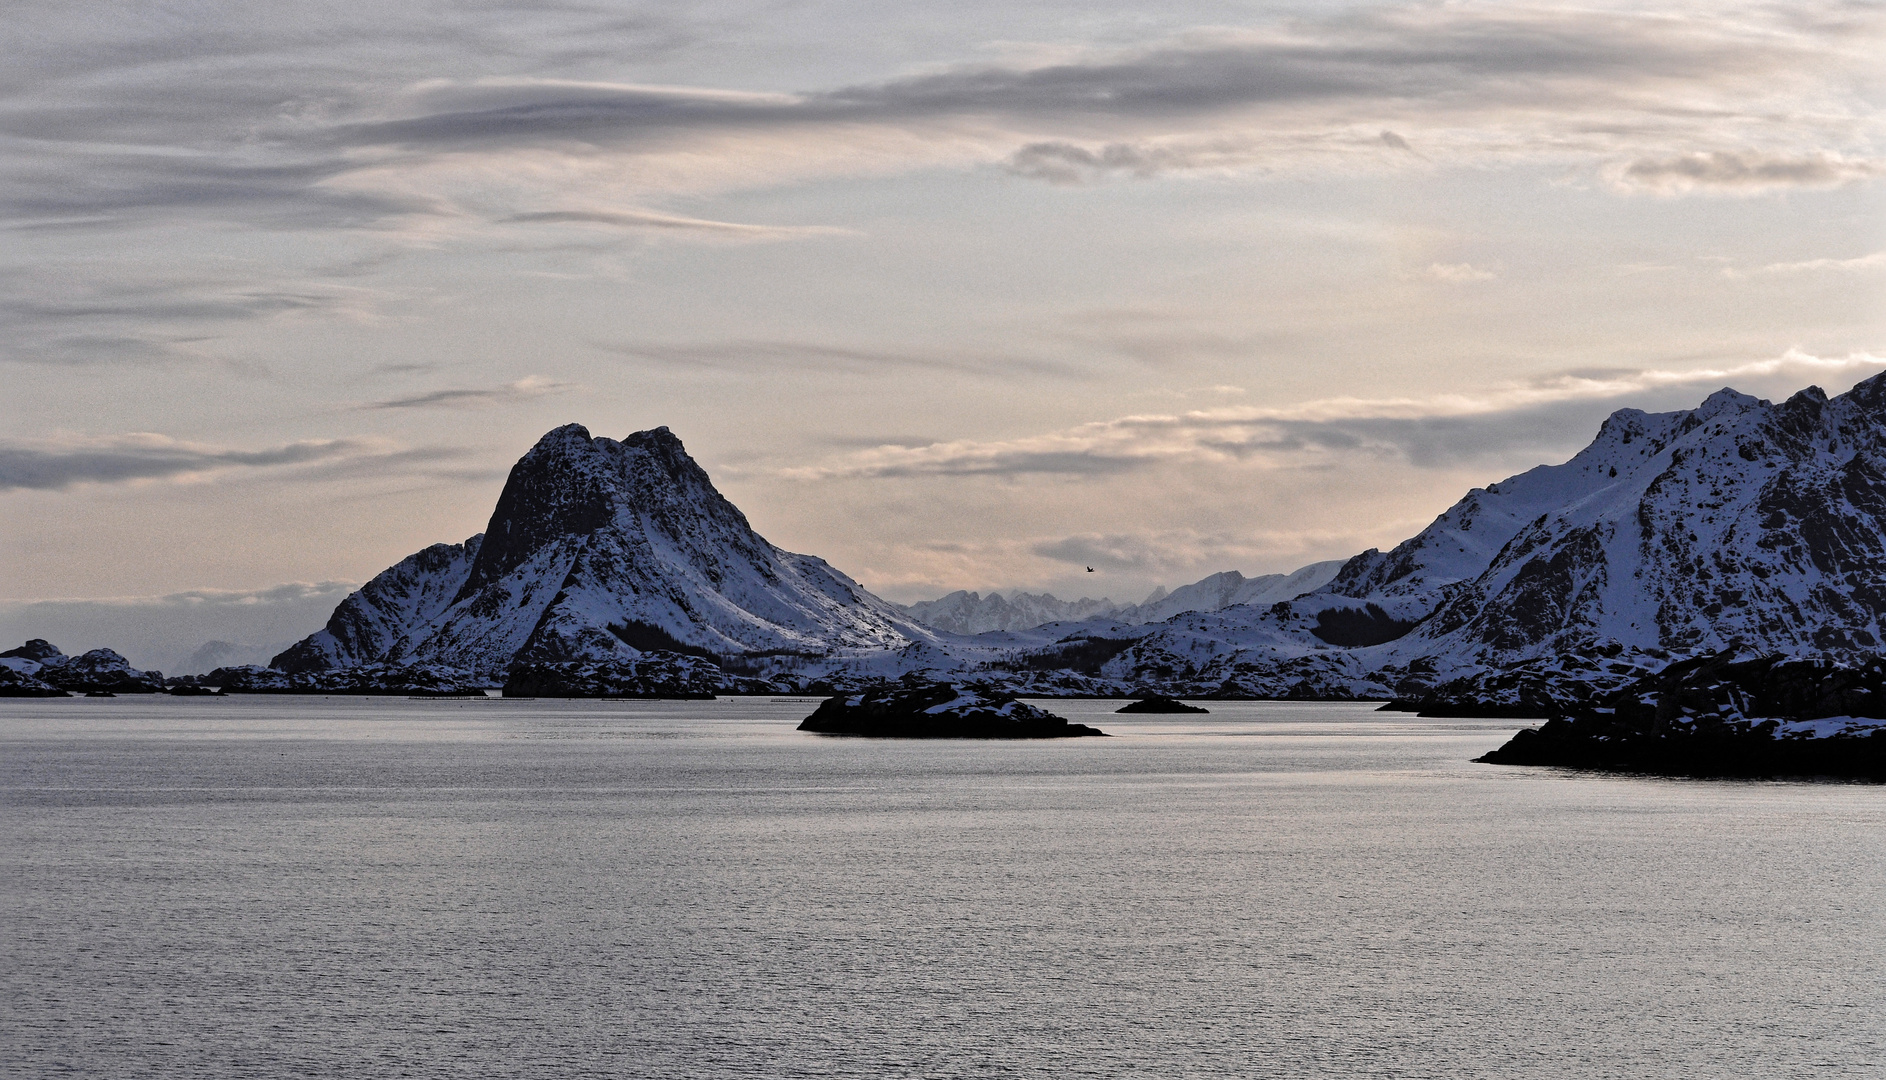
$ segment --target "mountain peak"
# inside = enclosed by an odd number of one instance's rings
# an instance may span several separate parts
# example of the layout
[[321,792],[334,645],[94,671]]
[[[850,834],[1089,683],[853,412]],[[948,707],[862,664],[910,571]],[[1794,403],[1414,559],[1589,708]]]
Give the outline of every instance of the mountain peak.
[[429,549],[388,570],[336,610],[335,620],[356,609],[384,617],[385,631],[369,636],[331,627],[277,658],[275,666],[288,670],[379,661],[441,663],[493,675],[513,664],[605,661],[656,650],[704,655],[822,655],[834,648],[895,648],[925,633],[819,559],[782,551],[757,534],[666,426],[635,432],[620,440],[592,436],[584,426],[570,423],[547,432],[512,468],[483,534],[462,545]]

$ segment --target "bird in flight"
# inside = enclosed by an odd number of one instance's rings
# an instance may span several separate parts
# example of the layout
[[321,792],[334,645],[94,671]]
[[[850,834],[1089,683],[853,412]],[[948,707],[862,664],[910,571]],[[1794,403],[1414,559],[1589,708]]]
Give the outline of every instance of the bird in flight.
[[1090,566],[1086,566],[1086,573],[1092,573],[1096,572],[1094,568]]

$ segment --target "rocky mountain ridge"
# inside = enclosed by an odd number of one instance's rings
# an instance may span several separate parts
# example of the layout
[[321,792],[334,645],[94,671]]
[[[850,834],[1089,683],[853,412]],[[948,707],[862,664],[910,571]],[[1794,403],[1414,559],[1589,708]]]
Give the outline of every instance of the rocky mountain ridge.
[[1147,632],[1127,629],[1134,642],[1099,669],[1100,676],[1191,693],[1206,689],[1259,696],[1421,696],[1449,683],[1468,696],[1511,670],[1532,668],[1547,682],[1584,684],[1592,692],[1613,689],[1682,657],[1724,651],[1747,655],[1852,656],[1880,647],[1886,604],[1886,374],[1832,399],[1811,387],[1776,405],[1724,388],[1695,409],[1653,415],[1629,408],[1612,414],[1591,444],[1565,464],[1540,467],[1469,493],[1419,534],[1386,552],[1372,550],[1352,558],[1322,590],[1262,611],[1246,608],[1181,616]]
[[1139,604],[1120,605],[1109,599],[1062,601],[1050,594],[1015,593],[1007,597],[995,591],[984,597],[975,592],[959,590],[934,600],[899,606],[914,621],[948,633],[971,635],[999,631],[1024,631],[1049,623],[1102,619],[1126,625],[1156,623],[1193,611],[1216,611],[1239,605],[1267,605],[1301,596],[1327,584],[1344,565],[1344,559],[1309,564],[1288,574],[1275,573],[1249,578],[1237,571],[1220,572],[1169,592],[1160,587]]
[[1886,607],[1886,374],[1831,399],[1812,387],[1777,405],[1723,389],[1694,409],[1658,414],[1619,409],[1574,458],[1473,490],[1404,543],[1276,580],[1219,574],[1151,603],[1183,605],[1159,622],[1140,622],[1149,608],[966,635],[926,626],[816,558],[784,552],[759,537],[665,428],[610,441],[573,425],[550,432],[514,468],[485,532],[462,543],[434,545],[396,564],[338,606],[327,627],[275,658],[276,672],[222,670],[224,678],[260,688],[362,687],[379,678],[412,687],[474,687],[516,681],[520,693],[838,692],[912,674],[1019,694],[1391,698],[1506,715],[1553,715],[1701,653],[1845,658],[1881,648]]
[[787,552],[759,537],[665,426],[618,440],[594,437],[582,426],[566,425],[547,434],[514,465],[485,531],[460,544],[434,545],[389,568],[338,606],[327,627],[273,659],[270,666],[292,674],[378,663],[458,668],[497,683],[516,665],[529,664],[541,673],[556,666],[635,661],[651,652],[751,663],[770,657],[825,659],[855,652],[892,652],[932,634],[816,557]]

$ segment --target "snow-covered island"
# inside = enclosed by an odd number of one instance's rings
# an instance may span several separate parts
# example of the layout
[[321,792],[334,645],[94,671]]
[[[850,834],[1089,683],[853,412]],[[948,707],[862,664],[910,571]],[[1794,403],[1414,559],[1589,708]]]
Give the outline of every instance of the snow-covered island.
[[975,686],[932,682],[909,675],[902,680],[828,698],[799,726],[799,730],[822,734],[904,738],[1035,739],[1100,736],[1106,733],[1089,726],[1071,723],[1061,717],[1008,695]]

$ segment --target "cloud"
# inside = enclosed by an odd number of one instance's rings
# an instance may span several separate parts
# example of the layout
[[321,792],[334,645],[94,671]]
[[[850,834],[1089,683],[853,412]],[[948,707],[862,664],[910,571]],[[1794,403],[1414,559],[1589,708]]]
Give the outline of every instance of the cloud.
[[264,657],[322,626],[334,607],[361,584],[349,581],[286,582],[256,589],[194,589],[159,595],[0,600],[0,642],[9,645],[34,637],[46,638],[70,654],[100,647],[114,648],[140,667],[155,667],[174,674],[183,669],[188,657],[207,641],[258,642],[268,647],[249,650]]
[[781,469],[780,476],[805,481],[858,478],[1070,476],[1094,478],[1177,464],[1248,464],[1268,468],[1320,468],[1360,459],[1391,458],[1429,469],[1519,451],[1559,448],[1589,437],[1602,410],[1618,407],[1622,399],[1682,396],[1692,404],[1708,389],[1733,381],[1853,377],[1877,371],[1886,360],[1866,354],[1827,360],[1792,351],[1782,357],[1727,367],[1683,370],[1591,369],[1489,388],[1481,394],[1392,399],[1330,398],[1285,408],[1234,407],[1173,414],[1133,415],[1019,439],[988,441],[961,440],[918,446],[886,445],[858,451],[824,464]]
[[684,344],[591,342],[598,349],[632,359],[649,360],[673,367],[748,371],[756,369],[781,371],[824,370],[866,374],[920,370],[986,375],[1019,372],[1065,376],[1071,372],[1062,364],[1025,356],[1005,354],[982,354],[897,350],[790,340],[739,339],[722,342]]
[[[11,164],[0,180],[0,211],[18,227],[77,228],[182,217],[288,228],[407,230],[419,241],[507,224],[578,224],[681,236],[799,237],[808,231],[696,219],[647,207],[662,196],[786,184],[810,177],[892,173],[933,166],[1002,163],[1018,174],[1064,184],[1101,176],[1314,165],[1391,167],[1394,161],[1611,160],[1619,187],[1670,193],[1836,184],[1879,175],[1877,161],[1824,153],[1823,147],[1861,145],[1876,121],[1848,89],[1866,79],[1878,47],[1878,20],[1852,15],[1817,21],[1748,10],[1694,14],[1416,4],[1246,27],[1196,30],[1128,49],[1064,48],[1035,61],[951,65],[912,75],[792,93],[477,75],[478,63],[407,65],[406,70],[473,70],[469,77],[389,86],[358,24],[242,49],[239,36],[130,35],[77,57],[54,50],[21,61],[50,74],[0,116]],[[572,13],[516,12],[518,20],[563,19],[539,50],[602,55],[609,46],[571,35]],[[450,34],[427,39],[417,21],[393,36],[399,50],[453,49]],[[1736,146],[1752,135],[1771,148],[1659,156],[1668,145]],[[548,54],[510,69],[556,70]],[[514,30],[506,45],[528,55],[530,36]],[[178,80],[175,65],[195,63],[195,77]],[[282,32],[255,26],[261,43]]]
[[1886,175],[1886,160],[1849,158],[1823,153],[1796,155],[1717,151],[1662,158],[1644,158],[1631,161],[1611,173],[1612,183],[1620,189],[1670,195],[1698,192],[1736,194],[1755,194],[1776,189],[1833,187]]
[[736,239],[763,240],[791,239],[814,236],[857,235],[851,230],[821,226],[771,226],[729,222],[644,211],[556,210],[515,214],[502,220],[516,224],[575,224],[641,231],[700,233]]
[[182,441],[156,434],[134,433],[126,435],[87,439],[0,442],[0,490],[62,490],[78,483],[112,483],[152,479],[176,479],[236,468],[267,468],[318,462],[358,454],[369,448],[368,444],[353,440],[321,440],[296,442],[259,450],[238,450]]
[[44,365],[87,366],[122,364],[157,365],[214,363],[252,372],[262,366],[251,361],[220,357],[210,343],[217,341],[221,327],[234,323],[340,319],[355,322],[374,322],[388,292],[279,274],[273,283],[256,284],[254,270],[226,280],[181,277],[166,270],[140,281],[104,279],[95,264],[44,262],[29,272],[12,272],[0,281],[0,329],[6,332],[0,360]]
[[1492,272],[1467,263],[1453,264],[1437,263],[1429,264],[1425,271],[1426,275],[1434,279],[1451,283],[1467,283],[1490,280],[1497,276]]
[[[1758,268],[1754,273],[1765,274],[1792,274],[1831,271],[1838,272],[1860,272],[1886,268],[1886,249],[1863,256],[1843,259],[1826,258],[1770,264]],[[1746,276],[1736,272],[1724,271],[1730,276]]]
[[1038,542],[1031,547],[1030,552],[1041,557],[1078,566],[1093,566],[1100,570],[1150,572],[1157,572],[1170,563],[1157,544],[1145,536],[1118,534],[1088,534]]
[[370,403],[361,408],[372,410],[435,408],[466,408],[492,406],[511,402],[529,400],[565,392],[576,387],[574,383],[549,380],[538,376],[530,376],[497,387],[446,389]]

